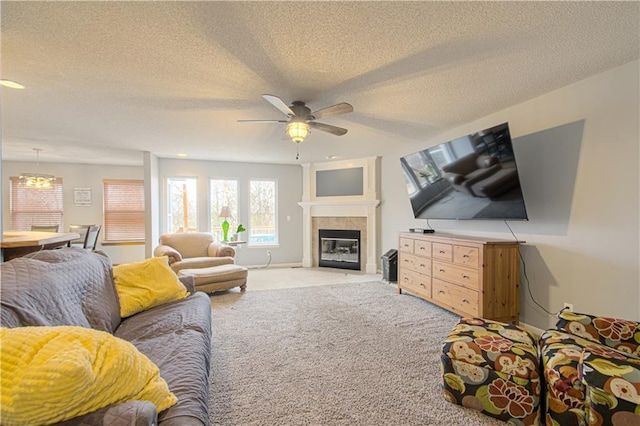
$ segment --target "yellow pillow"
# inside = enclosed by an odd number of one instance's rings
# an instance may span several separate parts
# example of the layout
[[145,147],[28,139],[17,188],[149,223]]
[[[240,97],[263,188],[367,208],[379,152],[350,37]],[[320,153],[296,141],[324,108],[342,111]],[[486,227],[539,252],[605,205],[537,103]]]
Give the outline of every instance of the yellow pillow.
[[141,262],[137,262],[119,265],[113,268],[114,280],[120,303],[121,317],[123,318],[165,303],[182,299],[189,294],[186,288],[179,280],[168,264],[168,257],[154,257]]
[[48,424],[67,420],[113,404],[117,404],[132,400],[146,400],[154,403],[159,412],[176,404],[177,398],[169,390],[165,380],[160,377],[158,367],[131,344],[106,332],[75,326],[50,327],[40,326],[36,327],[0,328],[0,422],[4,425],[29,424]]

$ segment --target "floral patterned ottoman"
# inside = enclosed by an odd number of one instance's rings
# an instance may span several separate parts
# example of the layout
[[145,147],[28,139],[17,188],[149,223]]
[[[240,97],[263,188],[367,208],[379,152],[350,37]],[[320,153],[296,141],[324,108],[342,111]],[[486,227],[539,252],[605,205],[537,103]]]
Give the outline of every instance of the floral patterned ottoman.
[[539,352],[536,336],[521,327],[477,318],[462,318],[451,332],[445,341],[441,355],[443,392],[446,399],[453,403],[478,410],[487,415],[517,425],[538,425],[540,413],[539,407],[541,387],[539,369]]

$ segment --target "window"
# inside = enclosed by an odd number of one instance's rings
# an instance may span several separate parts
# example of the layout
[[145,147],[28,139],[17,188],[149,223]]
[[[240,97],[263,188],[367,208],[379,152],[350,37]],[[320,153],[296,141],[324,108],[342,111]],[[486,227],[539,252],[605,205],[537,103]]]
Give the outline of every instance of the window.
[[167,195],[168,205],[167,210],[168,214],[167,227],[169,233],[186,232],[197,232],[197,178],[174,177],[167,179]]
[[144,184],[143,180],[103,180],[104,192],[103,191],[104,201],[104,240],[107,242],[123,242],[144,241],[145,235],[145,223]]
[[269,245],[278,244],[276,220],[277,216],[276,208],[277,202],[277,191],[276,182],[271,180],[251,180],[249,193],[250,201],[250,207],[249,240],[249,244],[260,245],[260,244]]
[[227,220],[230,224],[228,237],[231,238],[237,227],[240,222],[238,212],[238,184],[237,180],[231,179],[210,179],[210,230],[214,235],[214,239],[218,241],[223,241],[223,234],[221,226],[223,219],[219,217],[223,207],[228,206],[232,217]]
[[63,233],[63,191],[61,178],[56,178],[52,189],[21,187],[19,177],[10,177],[10,207],[11,229],[21,231],[30,231],[32,225],[58,225],[58,229]]

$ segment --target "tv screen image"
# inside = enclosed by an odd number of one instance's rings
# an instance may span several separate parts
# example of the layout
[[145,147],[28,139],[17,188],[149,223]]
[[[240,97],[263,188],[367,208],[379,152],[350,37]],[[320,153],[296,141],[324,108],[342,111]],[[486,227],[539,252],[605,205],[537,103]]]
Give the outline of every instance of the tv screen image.
[[498,125],[400,158],[403,173],[414,216],[419,219],[481,219],[504,220],[528,220],[508,123]]

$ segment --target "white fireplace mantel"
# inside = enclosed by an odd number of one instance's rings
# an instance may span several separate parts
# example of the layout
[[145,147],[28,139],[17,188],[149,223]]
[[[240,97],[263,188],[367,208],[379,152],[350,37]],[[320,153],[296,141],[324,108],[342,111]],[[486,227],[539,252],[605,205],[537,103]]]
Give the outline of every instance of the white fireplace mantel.
[[[317,217],[366,217],[366,241],[366,259],[363,270],[367,273],[377,273],[377,243],[379,231],[379,224],[377,207],[381,204],[378,198],[378,185],[379,157],[368,157],[364,159],[313,164],[303,164],[303,194],[302,201],[297,204],[303,208],[303,256],[302,263],[303,267],[313,267],[312,248],[313,241],[312,228],[312,218]],[[324,170],[336,170],[362,167],[363,175],[363,186],[361,195],[321,197],[316,197],[316,172]]]

